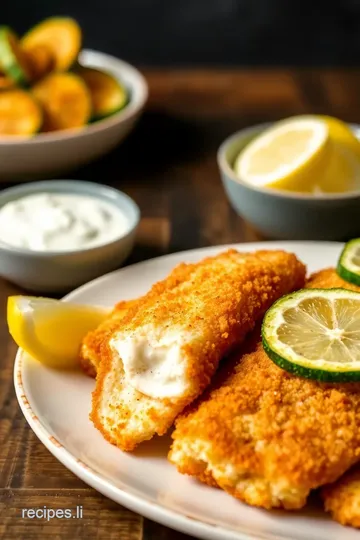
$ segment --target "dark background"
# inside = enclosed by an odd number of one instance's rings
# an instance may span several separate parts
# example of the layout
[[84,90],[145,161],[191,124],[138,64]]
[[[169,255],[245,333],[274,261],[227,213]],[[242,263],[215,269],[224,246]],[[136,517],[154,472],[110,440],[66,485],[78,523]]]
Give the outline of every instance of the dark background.
[[84,46],[115,54],[135,64],[146,66],[227,66],[236,65],[253,66],[280,65],[303,66],[357,66],[360,60],[360,0],[35,0],[1,0],[1,23],[10,25],[21,34],[41,19],[53,15],[71,15],[78,20],[84,31]]

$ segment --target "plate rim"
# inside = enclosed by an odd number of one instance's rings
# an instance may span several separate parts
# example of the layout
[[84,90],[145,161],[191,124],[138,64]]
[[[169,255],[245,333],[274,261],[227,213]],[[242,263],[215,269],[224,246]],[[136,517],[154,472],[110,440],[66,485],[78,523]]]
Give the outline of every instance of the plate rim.
[[[113,484],[100,473],[96,471],[79,459],[54,437],[33,411],[26,394],[22,379],[24,351],[18,347],[15,359],[13,377],[16,396],[21,410],[32,431],[56,459],[83,481],[107,497],[129,509],[151,520],[183,533],[207,540],[292,540],[284,536],[260,536],[250,531],[246,532],[189,516],[166,507],[161,504],[149,500],[146,495],[141,496],[131,493]],[[60,300],[67,302],[71,301],[78,293],[82,293],[123,272],[136,266],[156,260],[165,260],[196,252],[205,253],[219,249],[240,248],[242,252],[247,245],[250,251],[261,249],[294,249],[294,245],[301,246],[325,246],[339,248],[344,242],[320,241],[264,241],[258,242],[223,244],[191,249],[168,254],[138,262],[121,268],[92,280],[72,291]]]

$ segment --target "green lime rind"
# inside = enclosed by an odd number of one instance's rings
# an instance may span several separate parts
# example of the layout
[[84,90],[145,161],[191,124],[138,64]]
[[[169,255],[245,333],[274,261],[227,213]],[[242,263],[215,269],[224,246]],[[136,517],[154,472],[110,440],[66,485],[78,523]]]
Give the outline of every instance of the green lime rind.
[[321,382],[335,382],[339,383],[348,382],[356,382],[360,381],[360,370],[355,370],[343,372],[327,371],[320,369],[309,368],[295,363],[284,358],[272,350],[263,334],[262,337],[262,342],[264,350],[269,358],[280,368],[296,376],[314,380]]
[[278,340],[276,331],[279,325],[280,320],[278,314],[283,312],[283,307],[295,307],[298,300],[319,296],[331,298],[342,297],[353,298],[357,297],[360,301],[360,293],[346,289],[339,288],[327,289],[317,289],[302,289],[284,296],[279,299],[269,308],[264,317],[261,329],[262,342],[264,350],[269,358],[279,367],[284,370],[297,376],[322,382],[355,382],[360,381],[360,360],[356,363],[358,367],[357,369],[352,368],[340,363],[323,362],[322,367],[316,367],[316,363],[312,361],[300,356],[296,359],[296,353],[290,358],[291,353],[285,355],[282,349],[282,342]]
[[357,286],[360,286],[360,266],[356,272],[357,267],[351,263],[351,257],[355,249],[360,249],[360,239],[358,238],[347,242],[339,258],[336,270],[338,275],[343,279],[348,282]]
[[15,83],[22,86],[27,86],[29,82],[28,74],[26,69],[22,64],[19,52],[16,51],[17,43],[17,37],[11,29],[3,25],[0,29],[0,69]]

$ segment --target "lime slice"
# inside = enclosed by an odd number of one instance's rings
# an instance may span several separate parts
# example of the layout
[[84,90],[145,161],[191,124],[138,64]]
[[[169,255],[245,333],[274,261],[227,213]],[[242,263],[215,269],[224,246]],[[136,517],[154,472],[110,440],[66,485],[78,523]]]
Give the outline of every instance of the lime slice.
[[347,242],[340,256],[337,267],[337,272],[340,277],[346,281],[355,285],[360,286],[360,238]]
[[331,382],[346,382],[360,380],[360,293],[343,289],[305,289],[285,296],[273,304],[265,315],[262,327],[262,338],[264,349],[271,360],[283,369],[302,377]]
[[20,296],[12,296],[8,298],[7,313],[7,319],[9,331],[17,345],[35,359],[51,367],[61,369],[68,369],[76,366],[78,354],[83,337],[91,330],[97,327],[104,319],[108,313],[108,309],[100,307],[84,305],[78,305],[47,298],[43,298]]

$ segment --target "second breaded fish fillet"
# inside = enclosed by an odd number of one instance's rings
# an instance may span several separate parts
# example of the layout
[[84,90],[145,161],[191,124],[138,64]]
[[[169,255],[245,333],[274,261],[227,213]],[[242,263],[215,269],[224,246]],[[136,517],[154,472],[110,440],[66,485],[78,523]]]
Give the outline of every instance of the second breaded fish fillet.
[[357,464],[343,475],[342,477],[332,484],[324,487],[321,494],[324,502],[325,510],[330,513],[333,519],[344,525],[348,525],[356,528],[360,528],[360,465]]
[[[321,492],[324,502],[325,510],[331,513],[332,517],[337,521],[344,525],[349,525],[355,527],[360,528],[360,466],[358,463],[334,483],[324,487]],[[317,288],[336,288],[340,287],[360,292],[360,288],[343,280],[336,272],[335,269],[329,268],[313,275],[309,281],[309,286]]]
[[[174,440],[169,458],[182,473],[192,475],[205,482],[218,485],[226,491],[249,504],[266,508],[281,507],[288,509],[301,508],[306,502],[310,490],[334,481],[360,458],[360,384],[325,384],[293,376],[277,366],[267,357],[260,342],[253,351],[243,356],[239,354],[224,381],[205,398],[178,419],[173,436]],[[307,286],[317,288],[348,286],[340,283],[332,270],[326,270],[313,275]]]
[[150,439],[153,435],[165,433],[179,413],[203,391],[209,383],[221,359],[240,343],[273,301],[285,293],[301,286],[304,280],[305,267],[294,255],[280,251],[261,251],[254,253],[240,253],[233,249],[195,264],[186,265],[174,270],[178,279],[178,285],[169,288],[168,279],[159,283],[146,295],[131,309],[103,346],[101,352],[101,360],[93,401],[91,417],[95,425],[109,441],[126,450],[131,450],[142,441]]

